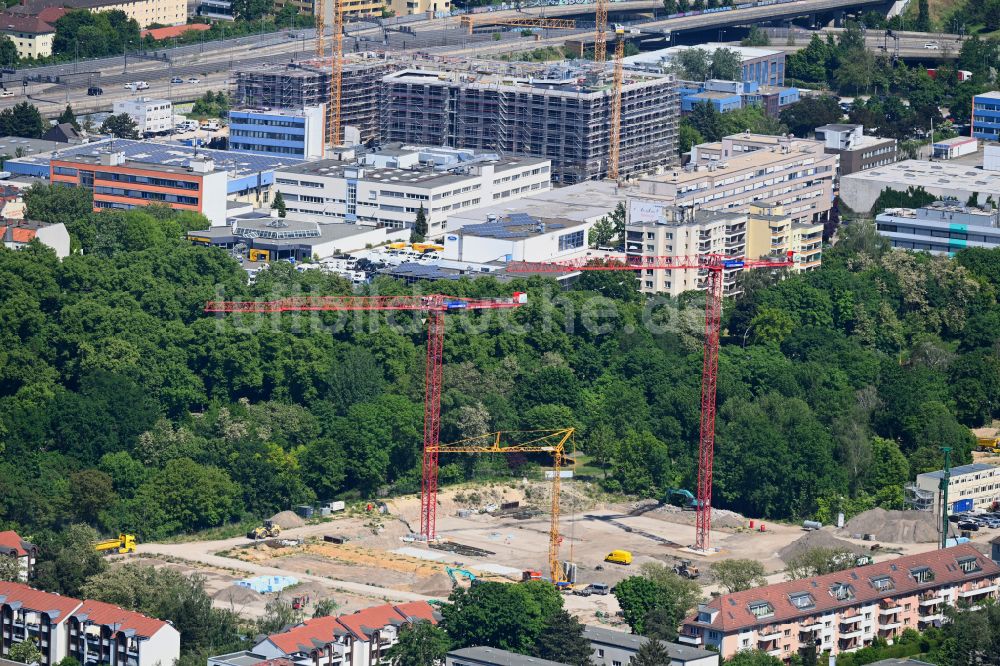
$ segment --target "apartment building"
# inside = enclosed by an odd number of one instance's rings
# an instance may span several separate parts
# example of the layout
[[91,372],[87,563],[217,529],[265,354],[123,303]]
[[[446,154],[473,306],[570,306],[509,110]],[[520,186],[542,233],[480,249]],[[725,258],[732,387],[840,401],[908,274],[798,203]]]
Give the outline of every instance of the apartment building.
[[750,205],[748,215],[747,232],[746,257],[750,259],[758,259],[770,256],[790,256],[795,264],[789,270],[796,272],[815,270],[822,264],[822,237],[824,226],[822,222],[806,222],[794,221],[781,204],[755,203]]
[[944,619],[944,609],[965,602],[975,607],[996,597],[1000,579],[1000,567],[969,543],[824,575],[770,585],[730,594],[723,594],[698,607],[698,611],[683,622],[679,641],[686,644],[717,649],[725,660],[742,650],[759,649],[774,657],[787,660],[809,645],[815,645],[819,652],[829,651],[833,655],[854,651],[871,644],[877,637],[891,642],[908,628],[919,629],[939,625]]
[[152,666],[173,664],[180,657],[180,636],[178,631],[169,623],[102,602],[91,600],[81,600],[36,590],[20,583],[0,582],[0,657],[6,657],[12,645],[30,639],[35,640],[42,654],[41,666],[51,666],[69,656],[88,666]]
[[352,614],[314,618],[301,623],[285,631],[268,636],[260,641],[250,650],[208,658],[208,666],[259,666],[275,664],[280,660],[286,660],[297,666],[374,666],[385,662],[385,651],[397,642],[400,626],[420,621],[438,622],[438,616],[427,602],[411,602],[397,605],[386,604],[361,610]]
[[412,227],[419,210],[423,208],[428,224],[428,238],[439,239],[444,235],[448,216],[457,212],[516,199],[549,189],[550,163],[545,159],[509,157],[502,158],[494,154],[444,148],[423,148],[392,146],[367,154],[353,164],[332,160],[321,160],[279,170],[275,175],[276,188],[282,193],[288,212],[318,216],[325,221],[367,224],[400,229]]
[[[350,18],[374,16],[381,16],[382,9],[388,4],[383,0],[343,0],[341,5],[344,16]],[[315,15],[315,0],[274,0],[274,11],[277,12],[289,5],[296,9],[300,15]],[[332,23],[331,7],[328,3],[326,13],[326,21],[328,25]]]
[[168,133],[173,130],[174,122],[172,103],[166,99],[152,99],[144,97],[132,99],[118,100],[113,103],[113,111],[114,115],[126,114],[136,123],[138,132],[143,135]]
[[437,14],[444,12],[450,12],[451,8],[451,4],[450,0],[390,0],[386,3],[396,16],[402,16],[420,14],[431,12]]
[[136,19],[140,29],[146,29],[150,24],[169,25],[177,25],[187,23],[187,0],[23,0],[20,4],[9,7],[6,11],[27,16],[39,16],[46,10],[57,8],[69,10],[79,9],[94,12],[104,12],[116,10],[123,11],[129,19]]
[[228,177],[226,170],[216,169],[213,159],[192,158],[186,166],[168,165],[149,161],[127,160],[124,152],[108,151],[95,155],[80,154],[73,156],[53,157],[50,161],[50,182],[86,187],[92,191],[94,210],[112,209],[127,210],[152,204],[165,204],[174,209],[202,213],[215,225],[225,224]]
[[[496,151],[505,155],[522,155],[551,160],[553,182],[562,185],[607,177],[611,126],[612,87],[609,74],[559,65],[516,65],[513,72],[497,73],[495,66],[465,71],[443,71],[405,69],[383,77],[380,126],[384,141]],[[622,91],[619,171],[621,178],[654,171],[657,167],[676,163],[678,112],[679,104],[673,76],[626,70]]]
[[305,107],[301,109],[234,109],[229,112],[229,150],[266,155],[283,155],[303,159],[321,159],[325,154],[325,136],[324,105]]
[[937,201],[930,205],[917,209],[900,208],[888,209],[876,216],[876,228],[879,234],[889,239],[894,248],[925,251],[935,254],[952,254],[966,247],[1000,248],[1000,214],[993,208],[983,209],[949,201]]
[[38,547],[23,539],[14,530],[0,531],[0,556],[16,558],[20,566],[19,581],[26,582],[34,577],[38,551]]
[[[747,214],[733,211],[715,211],[687,206],[674,206],[644,199],[630,198],[627,208],[625,252],[629,260],[638,263],[647,263],[659,258],[670,258],[682,261],[696,257],[717,254],[741,257],[746,254]],[[636,272],[639,292],[668,294],[675,297],[687,291],[706,289],[706,273],[694,267],[689,269],[643,269]],[[738,294],[737,278],[742,267],[735,265],[722,271],[723,295],[730,296]]]
[[825,153],[840,156],[840,176],[894,163],[898,158],[897,140],[869,136],[865,135],[863,124],[830,124],[815,128],[815,138],[819,141],[823,141]]
[[[948,487],[949,505],[947,509],[949,513],[977,510],[991,511],[994,503],[1000,502],[1000,467],[983,463],[975,463],[951,468]],[[939,484],[944,476],[944,470],[940,470],[916,475],[916,487],[922,491],[933,492],[935,512],[940,516],[942,497]]]
[[[29,15],[6,11],[0,13],[0,34],[7,36],[16,47],[18,58],[23,59],[39,58],[51,56],[55,33],[54,23],[66,13],[66,9],[53,7],[42,10],[41,15]],[[4,67],[11,67],[14,63],[0,63]]]
[[1000,91],[992,91],[973,96],[972,121],[972,137],[993,141],[1000,140]]

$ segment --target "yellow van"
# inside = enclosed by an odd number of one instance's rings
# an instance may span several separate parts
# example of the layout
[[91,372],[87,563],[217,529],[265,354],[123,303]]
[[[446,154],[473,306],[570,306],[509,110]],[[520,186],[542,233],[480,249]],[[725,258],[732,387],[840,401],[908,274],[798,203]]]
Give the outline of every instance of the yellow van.
[[630,565],[632,562],[632,556],[631,552],[623,550],[614,550],[607,555],[604,561],[607,562],[625,565]]

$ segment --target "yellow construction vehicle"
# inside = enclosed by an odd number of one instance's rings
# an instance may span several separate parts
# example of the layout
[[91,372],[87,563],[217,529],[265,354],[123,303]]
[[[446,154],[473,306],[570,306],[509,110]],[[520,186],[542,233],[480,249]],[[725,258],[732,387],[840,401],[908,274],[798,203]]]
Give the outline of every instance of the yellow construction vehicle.
[[247,538],[255,540],[277,537],[281,534],[281,527],[270,520],[265,520],[262,526],[255,527],[247,533]]
[[117,539],[109,539],[97,542],[94,549],[99,552],[107,552],[123,554],[134,553],[136,549],[136,536],[129,534],[120,534]]

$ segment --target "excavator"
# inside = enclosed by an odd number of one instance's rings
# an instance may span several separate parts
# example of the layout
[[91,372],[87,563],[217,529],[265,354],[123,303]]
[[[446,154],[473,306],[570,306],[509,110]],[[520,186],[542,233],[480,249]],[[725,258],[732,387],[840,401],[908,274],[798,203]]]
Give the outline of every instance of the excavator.
[[457,587],[459,579],[463,577],[469,580],[472,585],[477,581],[476,575],[469,571],[464,569],[450,567],[446,567],[446,571],[451,580],[453,587]]
[[263,521],[263,525],[255,527],[247,533],[247,539],[257,540],[278,537],[281,532],[281,527],[269,519]]
[[121,554],[134,553],[136,549],[136,536],[122,533],[118,538],[109,539],[100,541],[94,544],[95,550],[104,553],[117,553]]

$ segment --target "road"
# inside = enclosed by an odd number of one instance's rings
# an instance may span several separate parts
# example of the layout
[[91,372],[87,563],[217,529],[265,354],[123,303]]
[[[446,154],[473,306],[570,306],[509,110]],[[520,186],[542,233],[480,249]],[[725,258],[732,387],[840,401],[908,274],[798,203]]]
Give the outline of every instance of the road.
[[[396,602],[421,601],[429,601],[434,597],[372,585],[334,579],[261,565],[214,554],[247,544],[247,538],[239,537],[221,540],[165,544],[152,543],[138,544],[136,551],[139,555],[166,556],[221,569],[233,569],[245,572],[252,576],[285,576],[292,575],[303,581],[313,582],[338,590],[367,597]],[[301,538],[320,535],[331,530],[328,522],[297,528],[286,529],[282,533],[282,538]]]
[[[899,49],[898,53],[901,58],[935,60],[957,59],[962,43],[962,36],[948,33],[922,33],[897,31]],[[824,36],[828,34],[838,35],[844,31],[838,28],[824,28],[817,33],[799,30],[795,32],[795,45],[786,45],[787,31],[783,29],[767,29],[773,43],[768,48],[789,53],[799,51],[807,46],[813,34]],[[878,54],[882,53],[885,46],[887,53],[892,54],[895,48],[895,41],[891,38],[886,39],[884,30],[868,30],[865,36],[865,42],[867,47]],[[935,44],[938,48],[925,48],[929,44]]]

